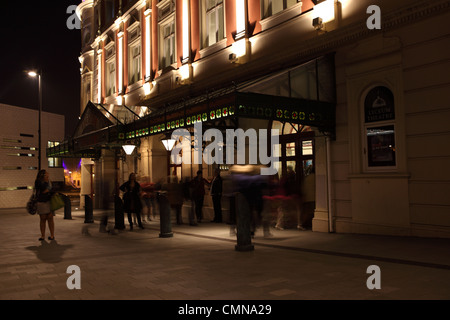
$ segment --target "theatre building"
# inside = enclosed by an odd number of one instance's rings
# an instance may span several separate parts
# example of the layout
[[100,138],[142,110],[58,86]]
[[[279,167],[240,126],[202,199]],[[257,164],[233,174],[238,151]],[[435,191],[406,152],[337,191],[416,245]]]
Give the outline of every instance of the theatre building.
[[[274,164],[280,176],[292,167],[305,190],[305,209],[310,215],[309,227],[315,232],[353,233],[445,237],[450,237],[450,105],[449,90],[450,52],[449,39],[450,5],[448,1],[386,0],[299,1],[293,0],[148,0],[142,1],[86,0],[79,5],[77,12],[82,22],[81,86],[81,118],[73,139],[47,151],[50,155],[83,156],[82,194],[93,194],[97,206],[111,200],[116,185],[126,181],[130,172],[136,172],[138,177],[156,182],[175,174],[180,179],[191,179],[201,167],[205,177],[212,178],[214,168],[219,167],[226,178],[231,164],[186,164],[174,164],[162,141],[178,129],[185,129],[194,135],[194,125],[202,123],[202,130],[217,129],[225,135],[227,129],[255,129],[259,136],[266,131],[270,142],[270,129],[279,129],[280,135],[274,151],[280,159]],[[122,151],[122,145],[133,145],[137,148],[130,156]],[[207,195],[205,213],[212,209]],[[201,147],[207,149],[212,142],[204,141]]]

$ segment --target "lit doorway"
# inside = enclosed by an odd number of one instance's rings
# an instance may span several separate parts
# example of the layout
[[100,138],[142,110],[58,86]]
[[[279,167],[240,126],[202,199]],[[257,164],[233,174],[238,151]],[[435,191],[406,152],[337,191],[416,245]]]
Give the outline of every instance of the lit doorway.
[[287,175],[289,169],[295,173],[295,183],[296,189],[302,194],[301,201],[299,199],[300,217],[293,217],[291,227],[296,227],[301,226],[307,229],[312,228],[312,220],[314,215],[315,203],[315,132],[311,127],[285,122],[273,121],[271,125],[271,129],[278,129],[280,134],[279,143],[276,150],[279,160],[275,165],[278,171],[278,178],[280,179]]

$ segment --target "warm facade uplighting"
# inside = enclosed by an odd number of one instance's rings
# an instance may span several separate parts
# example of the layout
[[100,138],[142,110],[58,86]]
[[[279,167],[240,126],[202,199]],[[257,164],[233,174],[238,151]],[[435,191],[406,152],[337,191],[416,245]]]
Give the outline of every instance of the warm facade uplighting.
[[238,58],[246,55],[246,40],[247,39],[243,38],[233,43],[232,47],[233,49],[233,53],[235,54],[236,58]]
[[245,32],[246,26],[245,28],[246,23],[245,10],[245,0],[236,0],[236,40],[237,40],[245,36]]
[[[146,67],[145,73],[145,77],[147,78],[151,77],[151,22],[150,17],[151,10],[149,9],[145,11],[145,69]],[[146,93],[146,95],[148,94],[150,93]]]
[[123,39],[124,34],[123,32],[119,32],[118,35],[118,92],[121,93],[122,93],[123,87],[123,45],[124,37]]
[[321,18],[323,24],[331,21],[335,19],[335,0],[326,0],[321,2],[314,6],[313,15],[312,19]]
[[148,82],[143,85],[144,91],[144,93],[147,97],[151,92],[152,87],[151,83]]
[[183,51],[182,62],[184,63],[188,61],[189,57],[189,0],[183,0],[182,14],[183,32],[182,30],[183,46]]
[[99,103],[103,102],[101,101],[102,97],[102,60],[102,50],[98,50],[97,55],[98,53],[98,97],[97,102]]
[[180,75],[182,80],[185,80],[190,79],[192,66],[189,64],[185,64],[180,67],[179,72]]

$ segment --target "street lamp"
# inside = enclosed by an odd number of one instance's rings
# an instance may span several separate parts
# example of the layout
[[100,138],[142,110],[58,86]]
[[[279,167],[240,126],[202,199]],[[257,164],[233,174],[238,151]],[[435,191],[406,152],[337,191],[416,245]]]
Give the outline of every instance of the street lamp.
[[42,93],[41,78],[41,74],[40,74],[35,71],[29,71],[27,75],[33,78],[38,78],[39,88],[39,103],[38,130],[38,140],[39,138],[38,145],[38,169],[40,172],[41,168],[41,139],[42,141],[41,132],[41,123],[42,103]]

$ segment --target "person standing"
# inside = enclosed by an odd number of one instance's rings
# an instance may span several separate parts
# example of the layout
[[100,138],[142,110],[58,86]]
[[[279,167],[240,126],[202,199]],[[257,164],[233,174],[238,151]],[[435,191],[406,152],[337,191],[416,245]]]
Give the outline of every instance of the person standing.
[[38,239],[41,241],[45,240],[46,224],[48,224],[50,232],[50,237],[48,237],[48,240],[55,240],[54,230],[55,232],[54,217],[55,213],[51,211],[50,202],[52,194],[52,186],[50,181],[48,172],[45,170],[40,170],[36,178],[35,183],[35,187],[36,193],[38,197],[37,206],[37,212],[40,218],[40,225],[41,237]]
[[141,229],[144,229],[142,223],[140,214],[142,209],[142,205],[140,197],[141,195],[141,189],[140,185],[136,180],[136,175],[133,173],[131,173],[128,181],[123,184],[120,188],[121,191],[124,192],[123,198],[124,202],[124,212],[126,212],[128,216],[128,220],[130,225],[130,230],[133,230],[132,212],[136,214],[138,224]]
[[203,178],[201,169],[197,172],[197,176],[193,179],[191,183],[192,191],[192,197],[195,204],[195,212],[196,214],[197,222],[200,223],[202,219],[202,210],[204,201],[205,189],[204,187],[205,183],[209,186],[209,182],[205,179]]
[[222,190],[223,181],[220,175],[220,169],[216,169],[215,171],[215,175],[211,183],[211,194],[213,203],[214,211],[214,219],[210,222],[221,223],[222,221],[222,210],[221,206]]

